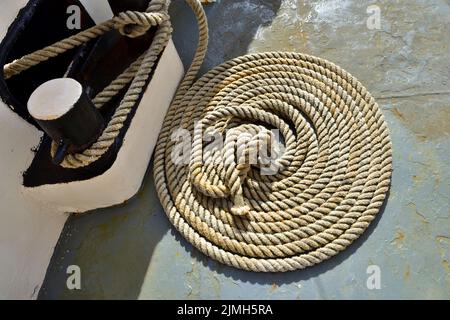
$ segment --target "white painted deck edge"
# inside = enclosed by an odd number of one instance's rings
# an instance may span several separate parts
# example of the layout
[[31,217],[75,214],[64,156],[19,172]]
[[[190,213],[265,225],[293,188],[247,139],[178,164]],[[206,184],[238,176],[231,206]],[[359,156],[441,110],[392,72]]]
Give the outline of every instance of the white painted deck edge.
[[[22,183],[22,174],[29,166],[34,156],[32,149],[39,144],[42,133],[14,113],[0,100],[0,148],[2,152],[0,159],[0,299],[35,299],[43,282],[47,268],[55,246],[68,216],[61,211],[61,207],[50,207],[25,195]],[[163,56],[154,78],[159,80],[151,83],[133,120],[133,126],[146,129],[143,135],[136,137],[138,131],[127,133],[122,151],[142,146],[149,146],[149,148],[138,148],[140,154],[136,156],[122,152],[118,157],[117,169],[124,168],[126,162],[136,168],[133,175],[123,177],[123,181],[116,181],[112,184],[111,176],[106,180],[101,188],[90,190],[101,191],[118,192],[118,185],[125,185],[129,194],[122,194],[123,199],[130,197],[139,189],[142,178],[136,179],[137,175],[143,177],[148,164],[165,111],[157,114],[152,106],[167,106],[183,73],[183,69],[176,50],[171,42]],[[17,16],[19,10],[27,4],[28,0],[2,0],[0,15],[0,40],[4,38],[8,28]],[[102,204],[106,206],[110,199],[103,199]],[[64,211],[71,209],[69,204]],[[160,87],[157,83],[164,84]]]
[[[34,156],[31,149],[38,144],[42,134],[35,128],[15,114],[0,100],[0,147],[1,151],[0,164],[0,299],[32,299],[36,298],[58,238],[68,216],[32,202],[21,193],[22,173],[30,164]],[[8,28],[17,16],[20,9],[26,5],[27,0],[2,0],[0,15],[0,39],[4,38]]]

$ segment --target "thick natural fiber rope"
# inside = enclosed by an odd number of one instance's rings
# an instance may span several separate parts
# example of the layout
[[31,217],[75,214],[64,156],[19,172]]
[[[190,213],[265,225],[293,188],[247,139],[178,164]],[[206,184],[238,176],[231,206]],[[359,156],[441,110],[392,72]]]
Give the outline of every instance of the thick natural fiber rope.
[[[366,229],[380,209],[389,187],[391,172],[391,145],[388,130],[377,104],[364,87],[350,74],[328,61],[304,54],[276,52],[248,55],[231,60],[213,69],[193,84],[196,75],[205,55],[208,37],[206,17],[198,0],[187,0],[199,20],[199,44],[193,63],[188,71],[166,116],[155,151],[154,178],[159,198],[170,220],[183,236],[203,253],[225,264],[246,270],[266,272],[290,271],[314,265],[333,256],[347,247]],[[239,163],[234,160],[235,148],[239,148],[237,136],[244,133],[251,139],[246,152],[259,148],[264,141],[276,144],[268,130],[269,126],[279,128],[287,148],[277,161],[278,174],[263,176],[257,167]],[[193,138],[193,148],[189,165],[172,163],[172,153],[177,144],[170,137],[181,128],[187,129]],[[201,135],[193,130],[196,122],[226,137],[223,149],[204,152]],[[131,75],[138,72],[140,60],[128,69]],[[119,78],[118,84],[122,89],[128,82]],[[122,79],[130,79],[126,71]]]
[[[391,146],[388,129],[376,102],[366,89],[351,75],[339,67],[325,60],[304,54],[284,52],[270,52],[244,56],[229,61],[213,69],[192,85],[193,77],[188,73],[166,116],[156,149],[154,163],[154,178],[159,198],[170,221],[185,238],[203,253],[222,263],[246,270],[262,272],[279,272],[300,269],[314,265],[333,256],[343,250],[361,235],[378,213],[388,191],[391,174]],[[248,133],[255,147],[260,140],[270,140],[270,135],[262,128],[270,125],[279,129],[285,140],[286,150],[277,163],[280,167],[279,173],[271,176],[261,176],[259,168],[237,164],[233,157],[237,148],[236,133]],[[192,152],[189,164],[177,164],[171,159],[176,145],[171,136],[181,128],[188,130],[193,140]],[[194,131],[194,123],[201,123],[205,129],[213,129],[224,137],[224,148],[213,151],[203,151],[202,136]],[[202,44],[207,38],[207,28],[200,28],[200,50],[195,57],[204,56]],[[201,26],[205,19],[203,10],[196,11]]]

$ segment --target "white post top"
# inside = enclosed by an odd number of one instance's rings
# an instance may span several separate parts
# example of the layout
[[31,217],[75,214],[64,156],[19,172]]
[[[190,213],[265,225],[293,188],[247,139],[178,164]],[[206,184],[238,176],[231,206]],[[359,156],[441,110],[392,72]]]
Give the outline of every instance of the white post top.
[[113,13],[111,8],[107,0],[80,0],[80,1],[91,17],[95,22],[97,24],[99,24],[113,17]]
[[39,120],[52,120],[57,119],[64,115],[77,103],[82,93],[82,85],[76,80],[69,78],[60,78],[58,79],[54,79],[46,82],[41,85],[33,92],[28,101],[28,111],[33,118]]

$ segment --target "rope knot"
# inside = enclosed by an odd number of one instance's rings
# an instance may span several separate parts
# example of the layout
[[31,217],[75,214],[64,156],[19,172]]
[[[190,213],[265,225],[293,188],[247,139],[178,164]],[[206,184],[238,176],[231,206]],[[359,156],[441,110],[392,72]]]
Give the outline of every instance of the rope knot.
[[225,164],[228,174],[226,179],[230,190],[230,195],[234,205],[231,209],[231,213],[238,216],[247,215],[251,209],[244,198],[243,185],[252,166],[258,167],[262,169],[269,164],[270,151],[271,147],[274,142],[274,137],[271,131],[262,126],[251,124],[247,124],[236,128],[230,135],[230,139],[225,145]]
[[[215,198],[229,198],[231,203],[230,213],[237,216],[244,216],[250,213],[251,208],[247,202],[244,192],[244,185],[252,166],[258,167],[262,169],[268,164],[269,151],[275,139],[272,132],[261,125],[249,124],[239,124],[238,126],[225,130],[218,130],[216,126],[209,126],[205,133],[206,136],[217,136],[220,138],[224,133],[225,137],[224,145],[220,144],[213,147],[200,148],[203,144],[201,134],[194,138],[194,150],[190,164],[191,181],[199,191],[208,196]],[[218,179],[210,179],[216,174],[218,174]],[[224,168],[217,171],[217,166]]]

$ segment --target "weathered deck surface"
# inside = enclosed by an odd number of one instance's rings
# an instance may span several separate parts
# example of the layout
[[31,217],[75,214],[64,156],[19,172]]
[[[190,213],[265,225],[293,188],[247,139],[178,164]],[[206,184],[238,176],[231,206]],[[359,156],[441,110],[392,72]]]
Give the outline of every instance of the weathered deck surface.
[[[390,126],[394,153],[394,169],[391,192],[385,209],[365,234],[348,249],[334,258],[310,269],[284,274],[258,274],[245,272],[220,265],[197,252],[174,232],[159,205],[150,172],[140,195],[125,205],[70,218],[61,237],[39,298],[130,298],[240,298],[258,299],[375,298],[450,298],[450,222],[449,218],[450,120],[450,3],[446,0],[376,1],[381,10],[381,30],[369,30],[365,24],[369,15],[366,10],[374,1],[348,0],[222,0],[207,8],[211,27],[211,44],[204,70],[230,58],[249,52],[276,50],[295,50],[323,57],[338,64],[357,77],[377,99]],[[182,3],[173,8],[176,44],[185,62],[189,62],[195,42],[192,36],[196,31],[193,20]],[[73,264],[80,266],[82,273],[82,291],[66,290],[66,267]],[[380,266],[382,289],[368,291],[366,269],[370,265]]]

